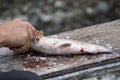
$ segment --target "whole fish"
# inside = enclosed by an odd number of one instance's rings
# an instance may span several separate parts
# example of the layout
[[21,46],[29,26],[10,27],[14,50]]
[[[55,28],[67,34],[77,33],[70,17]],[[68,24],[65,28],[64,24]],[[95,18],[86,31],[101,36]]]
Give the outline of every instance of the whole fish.
[[39,39],[37,41],[32,43],[31,46],[33,49],[39,52],[42,52],[46,54],[62,55],[67,54],[74,54],[89,53],[93,53],[106,52],[110,52],[111,50],[105,47],[93,44],[83,42],[76,40],[66,39],[51,37],[47,37],[41,36],[42,34],[40,33],[39,37],[38,35]]

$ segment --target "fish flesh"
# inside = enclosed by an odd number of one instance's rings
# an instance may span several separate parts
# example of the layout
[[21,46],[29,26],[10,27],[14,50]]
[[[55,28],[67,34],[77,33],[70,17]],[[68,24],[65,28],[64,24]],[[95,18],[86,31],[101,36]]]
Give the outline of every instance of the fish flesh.
[[78,41],[79,40],[66,39],[54,37],[48,37],[42,36],[36,41],[38,42],[35,42],[31,43],[31,47],[36,51],[45,53],[46,54],[60,55],[69,54],[74,54],[89,53],[93,53],[106,52],[110,52],[111,50],[103,46],[95,45],[97,44],[92,44],[84,42]]

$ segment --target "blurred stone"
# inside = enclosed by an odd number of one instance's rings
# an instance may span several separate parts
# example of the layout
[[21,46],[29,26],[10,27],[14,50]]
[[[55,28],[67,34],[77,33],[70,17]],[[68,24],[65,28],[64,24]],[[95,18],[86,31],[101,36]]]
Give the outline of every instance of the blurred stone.
[[28,16],[26,15],[17,15],[19,16],[15,16],[15,18],[19,18],[25,21],[29,21]]
[[42,21],[47,22],[51,21],[52,19],[52,15],[48,14],[49,15],[41,14],[41,17]]
[[106,2],[100,1],[96,7],[96,11],[99,13],[107,13],[110,8],[109,4]]
[[25,12],[27,12],[32,5],[32,3],[28,2],[27,4],[23,6],[22,10]]
[[96,13],[94,9],[90,7],[87,7],[85,11],[88,17],[89,16],[94,16]]
[[65,6],[65,2],[61,0],[56,0],[54,6],[58,8],[64,8]]
[[[0,12],[0,19],[7,21],[11,20],[15,18],[21,18],[26,20],[32,24],[36,26],[41,26],[41,27],[37,29],[45,29],[49,27],[51,28],[54,26],[58,26],[61,28],[58,28],[63,30],[58,30],[58,32],[56,32],[57,30],[54,32],[48,32],[50,33],[49,35],[53,33],[57,33],[63,31],[69,30],[77,28],[76,23],[78,26],[78,24],[80,25],[79,28],[81,27],[85,27],[91,25],[96,24],[113,20],[118,19],[120,18],[120,13],[119,15],[120,10],[119,5],[119,0],[109,0],[111,1],[103,0],[105,1],[98,0],[94,0],[90,1],[86,0],[28,0],[24,1],[19,0],[15,1],[14,0],[10,1],[6,0],[2,0]],[[47,33],[46,31],[45,33]]]

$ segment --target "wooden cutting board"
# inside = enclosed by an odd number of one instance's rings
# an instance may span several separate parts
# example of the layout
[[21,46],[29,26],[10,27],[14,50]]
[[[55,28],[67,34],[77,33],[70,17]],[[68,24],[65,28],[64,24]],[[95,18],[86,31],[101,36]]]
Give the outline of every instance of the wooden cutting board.
[[[90,54],[72,55],[62,56],[58,56],[40,55],[44,53],[31,52],[27,52],[29,53],[24,55],[17,55],[11,54],[10,50],[2,48],[1,50],[0,48],[0,71],[7,71],[15,69],[16,70],[24,70],[31,71],[35,73],[44,78],[50,78],[63,75],[71,73],[78,71],[80,71],[103,65],[109,64],[111,63],[115,63],[120,61],[120,55],[119,53],[113,54],[108,53],[96,54]],[[68,38],[82,41],[90,43],[99,44],[97,45],[105,46],[109,48],[120,48],[120,20],[116,20],[116,21],[100,24],[83,28],[78,29],[66,32],[60,33],[61,34],[52,35],[52,37]],[[115,71],[116,71],[116,69],[112,70]],[[32,56],[28,55],[28,54],[32,54],[30,55]],[[37,55],[34,55],[35,54]]]

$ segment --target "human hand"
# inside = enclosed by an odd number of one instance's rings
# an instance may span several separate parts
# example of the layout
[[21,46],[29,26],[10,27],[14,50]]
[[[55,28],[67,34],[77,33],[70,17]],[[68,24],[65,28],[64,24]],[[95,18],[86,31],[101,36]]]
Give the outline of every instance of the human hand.
[[23,53],[27,51],[29,49],[31,41],[32,41],[33,38],[34,40],[35,33],[35,29],[30,23],[23,21],[19,19],[14,19],[14,20],[1,24],[0,25],[0,34],[2,34],[4,40],[3,41],[3,46],[8,47],[16,53]]

